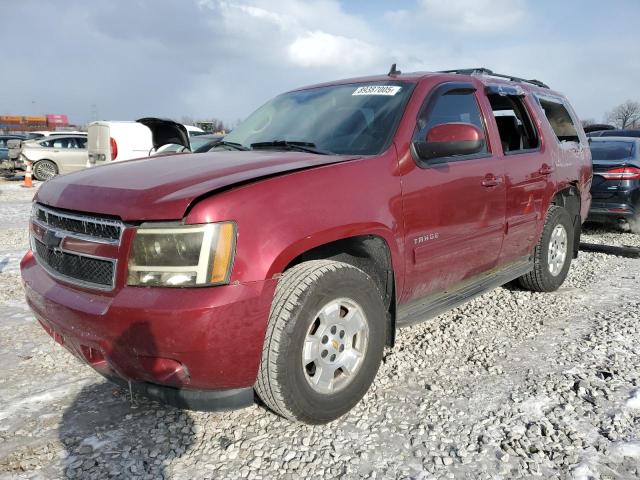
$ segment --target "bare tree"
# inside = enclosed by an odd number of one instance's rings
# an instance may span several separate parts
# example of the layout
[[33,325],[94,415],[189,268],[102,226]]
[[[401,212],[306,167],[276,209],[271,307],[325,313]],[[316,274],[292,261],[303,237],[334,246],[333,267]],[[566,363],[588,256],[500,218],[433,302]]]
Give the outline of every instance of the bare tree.
[[597,123],[595,120],[596,119],[588,118],[581,120],[581,121],[583,128],[588,126],[593,125]]
[[640,103],[628,99],[627,101],[619,105],[606,115],[606,120],[612,123],[617,127],[622,129],[634,127],[640,122]]

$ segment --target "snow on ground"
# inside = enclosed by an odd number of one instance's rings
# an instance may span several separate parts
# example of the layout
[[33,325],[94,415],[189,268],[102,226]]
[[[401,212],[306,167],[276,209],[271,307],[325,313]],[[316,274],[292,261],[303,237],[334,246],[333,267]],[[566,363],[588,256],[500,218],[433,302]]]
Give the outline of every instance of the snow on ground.
[[[431,321],[399,332],[396,348],[388,350],[373,386],[360,404],[346,416],[330,425],[310,427],[285,421],[259,405],[235,412],[211,413],[181,411],[137,397],[131,400],[128,393],[110,384],[54,343],[34,320],[25,304],[17,270],[20,253],[27,248],[26,222],[32,192],[0,180],[0,366],[0,479],[11,478],[290,478],[459,478],[468,479],[521,478],[628,479],[640,477],[640,260],[601,253],[581,253],[563,287],[553,294],[534,294],[507,285]],[[587,243],[640,246],[640,236],[599,228],[587,228],[582,239]]]

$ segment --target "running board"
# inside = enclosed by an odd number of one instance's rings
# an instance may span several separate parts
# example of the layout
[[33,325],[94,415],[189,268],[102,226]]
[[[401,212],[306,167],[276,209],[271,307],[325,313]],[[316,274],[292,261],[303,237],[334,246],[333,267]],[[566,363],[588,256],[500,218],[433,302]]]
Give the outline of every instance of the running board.
[[528,257],[508,265],[479,275],[458,285],[451,290],[430,295],[418,300],[398,307],[396,324],[398,328],[402,328],[417,324],[441,314],[454,308],[478,296],[507,283],[531,271],[533,264]]

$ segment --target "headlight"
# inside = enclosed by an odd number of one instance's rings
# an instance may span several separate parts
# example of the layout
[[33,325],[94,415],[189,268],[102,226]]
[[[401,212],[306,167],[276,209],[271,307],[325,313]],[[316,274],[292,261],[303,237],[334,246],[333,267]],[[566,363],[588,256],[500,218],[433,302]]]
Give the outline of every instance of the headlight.
[[236,229],[235,224],[230,222],[191,226],[185,225],[175,226],[144,224],[137,230],[130,255],[128,269],[128,285],[177,287],[226,284],[229,280],[235,251]]

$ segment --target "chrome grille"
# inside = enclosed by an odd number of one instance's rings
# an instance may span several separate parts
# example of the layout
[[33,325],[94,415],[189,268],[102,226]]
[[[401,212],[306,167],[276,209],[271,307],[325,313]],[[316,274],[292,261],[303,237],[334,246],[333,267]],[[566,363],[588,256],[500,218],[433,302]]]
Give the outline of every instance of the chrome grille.
[[113,284],[115,261],[93,258],[48,248],[45,244],[34,238],[33,240],[37,259],[47,268],[61,275],[72,282],[86,284],[93,284],[97,286],[111,288]]
[[36,204],[34,207],[34,218],[44,226],[53,228],[75,236],[86,237],[93,241],[105,241],[111,243],[118,243],[120,239],[123,229],[122,223],[116,220],[73,214],[52,209]]
[[119,245],[125,227],[122,221],[77,213],[72,213],[44,206],[36,203],[33,207],[32,216],[32,222],[40,227],[36,236],[32,234],[32,249],[39,264],[53,276],[84,287],[110,290],[114,288],[117,259],[90,255],[69,250],[65,248],[64,239],[68,237],[95,243],[102,243]]

